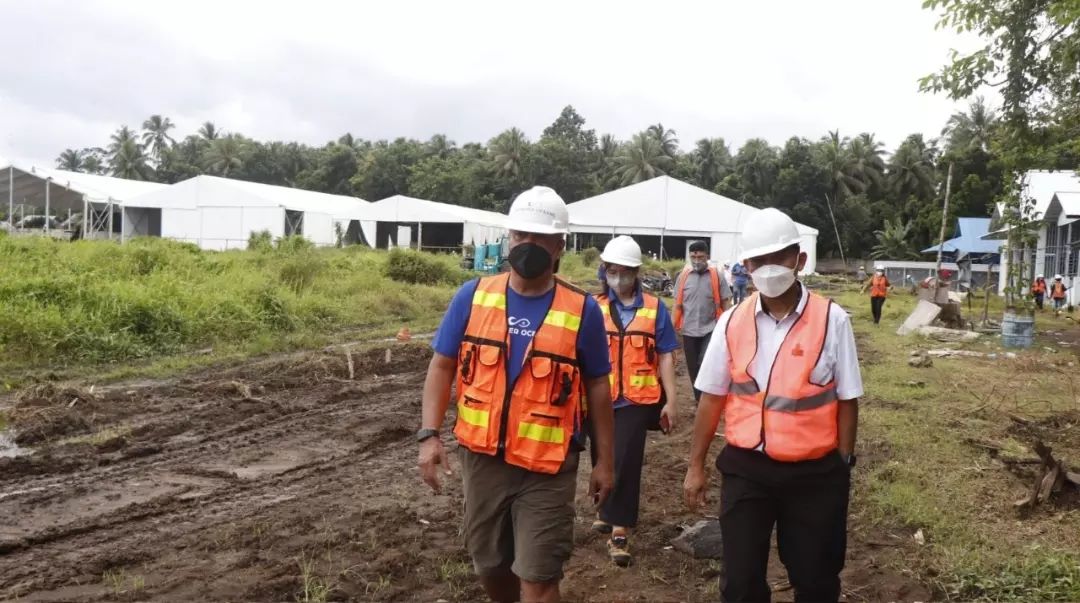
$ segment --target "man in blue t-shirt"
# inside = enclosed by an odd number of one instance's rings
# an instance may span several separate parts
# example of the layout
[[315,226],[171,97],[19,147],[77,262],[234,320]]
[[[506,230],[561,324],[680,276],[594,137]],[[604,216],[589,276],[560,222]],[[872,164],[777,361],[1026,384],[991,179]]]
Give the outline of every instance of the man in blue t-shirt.
[[[449,474],[449,466],[439,433],[449,405],[452,384],[461,357],[471,368],[477,366],[473,351],[481,347],[479,368],[468,369],[471,396],[458,391],[463,401],[457,420],[463,434],[459,454],[465,500],[464,535],[475,569],[490,599],[497,601],[558,601],[563,566],[572,553],[576,476],[584,426],[578,425],[569,444],[562,427],[520,421],[514,441],[528,441],[533,453],[542,446],[546,456],[564,444],[569,448],[556,473],[525,469],[534,465],[507,462],[509,399],[522,400],[535,407],[529,415],[562,422],[570,411],[559,408],[579,396],[564,372],[561,393],[556,381],[548,399],[543,401],[553,368],[537,376],[537,357],[527,354],[537,330],[544,328],[546,345],[561,341],[558,354],[574,356],[557,362],[577,366],[588,411],[588,431],[597,452],[589,486],[595,505],[603,504],[614,485],[613,415],[608,377],[611,370],[603,314],[594,298],[555,277],[568,229],[568,211],[562,199],[551,188],[535,187],[515,198],[509,213],[510,249],[508,257],[512,269],[507,281],[483,280],[485,290],[477,279],[466,284],[455,295],[432,343],[433,354],[424,388],[418,463],[423,480],[439,492],[439,465]],[[491,404],[502,404],[502,421],[489,422]],[[492,437],[500,442],[497,451],[476,443],[476,437],[488,443]],[[509,385],[505,394],[492,384],[504,378]],[[505,349],[505,363],[488,352]],[[521,371],[527,359],[534,372]],[[489,325],[506,320],[496,329]],[[559,298],[562,309],[553,307]]]
[[749,275],[746,269],[741,262],[736,262],[731,269],[734,292],[734,304],[737,304],[747,297],[747,292],[749,281]]

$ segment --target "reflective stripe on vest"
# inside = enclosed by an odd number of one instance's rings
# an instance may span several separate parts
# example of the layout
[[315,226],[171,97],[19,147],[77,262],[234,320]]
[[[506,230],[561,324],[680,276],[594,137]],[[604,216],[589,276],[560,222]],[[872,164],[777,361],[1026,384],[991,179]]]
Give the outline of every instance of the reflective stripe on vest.
[[658,315],[659,298],[643,292],[643,306],[637,310],[631,323],[620,329],[612,316],[612,301],[604,295],[596,296],[604,317],[609,343],[609,356],[613,370],[609,377],[612,401],[623,398],[636,404],[655,404],[661,401],[661,392],[658,368],[659,356],[656,350],[656,319]]
[[[680,330],[683,328],[684,316],[684,296],[688,276],[693,272],[692,266],[687,266],[683,270],[678,279],[679,285],[675,295],[673,320],[675,329]],[[719,318],[723,312],[721,286],[719,273],[717,269],[710,266],[707,270],[710,275],[711,292],[715,307],[715,317]]]
[[838,404],[834,382],[818,385],[810,381],[811,374],[822,355],[826,338],[831,301],[803,288],[803,294],[808,296],[803,312],[798,316],[781,345],[769,373],[766,389],[763,393],[751,375],[758,349],[756,317],[759,302],[757,293],[734,309],[725,334],[730,354],[729,363],[732,379],[725,411],[725,436],[728,443],[739,448],[754,449],[761,445],[765,453],[775,460],[790,462],[821,458],[838,446],[837,412]]
[[480,279],[473,297],[469,320],[459,350],[457,392],[457,419],[454,432],[460,444],[473,452],[491,455],[502,453],[507,463],[542,473],[557,474],[568,453],[571,436],[583,420],[582,387],[577,354],[577,339],[587,294],[557,278],[551,305],[525,353],[522,369],[515,383],[508,382],[509,338],[506,298],[509,273]]

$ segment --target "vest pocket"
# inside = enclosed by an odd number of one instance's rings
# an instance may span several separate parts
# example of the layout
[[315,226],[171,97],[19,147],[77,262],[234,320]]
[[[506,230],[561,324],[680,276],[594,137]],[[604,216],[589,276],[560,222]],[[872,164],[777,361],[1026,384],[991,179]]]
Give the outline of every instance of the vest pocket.
[[477,344],[470,344],[463,347],[460,356],[461,382],[471,390],[476,390],[486,393],[492,393],[500,372],[500,362],[502,358],[502,350],[496,346]]

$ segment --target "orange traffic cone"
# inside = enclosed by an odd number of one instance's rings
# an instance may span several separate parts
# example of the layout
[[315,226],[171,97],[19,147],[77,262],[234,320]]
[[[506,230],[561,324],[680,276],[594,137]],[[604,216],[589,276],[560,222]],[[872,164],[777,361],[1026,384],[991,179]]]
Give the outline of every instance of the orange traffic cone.
[[407,326],[403,326],[398,332],[396,337],[398,341],[407,341],[411,340],[411,332]]

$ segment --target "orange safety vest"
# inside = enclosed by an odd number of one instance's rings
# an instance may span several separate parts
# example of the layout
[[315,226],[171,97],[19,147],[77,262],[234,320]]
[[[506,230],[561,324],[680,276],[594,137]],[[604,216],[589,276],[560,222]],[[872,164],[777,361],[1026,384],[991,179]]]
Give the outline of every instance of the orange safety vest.
[[643,306],[638,309],[631,323],[620,328],[613,318],[612,302],[605,295],[598,295],[597,300],[604,316],[609,342],[610,361],[613,369],[609,376],[612,402],[622,397],[631,402],[644,405],[658,403],[662,399],[659,375],[659,357],[656,351],[656,321],[660,302],[657,297],[643,292]]
[[[693,270],[692,266],[687,266],[682,271],[679,278],[679,286],[676,292],[674,307],[674,326],[677,330],[681,330],[683,326],[684,312],[683,302],[687,279],[689,275]],[[716,318],[719,318],[723,312],[721,293],[720,275],[717,269],[709,266],[708,271],[711,277],[712,295],[716,310]]]
[[1032,285],[1031,290],[1033,294],[1045,294],[1046,290],[1046,285],[1045,280],[1035,280]]
[[875,275],[871,280],[870,285],[870,291],[871,297],[878,298],[882,298],[887,297],[887,289],[889,286],[889,281],[884,275],[880,276]]
[[838,447],[838,404],[834,381],[820,385],[810,381],[811,374],[823,352],[832,301],[803,288],[807,303],[783,341],[771,368],[765,390],[761,392],[750,372],[758,351],[756,316],[759,301],[757,293],[735,308],[725,334],[730,353],[729,363],[732,381],[725,408],[725,438],[728,443],[739,448],[755,449],[761,446],[766,454],[774,460],[789,462],[810,460],[822,457]]
[[1064,299],[1066,296],[1066,288],[1063,282],[1055,281],[1052,287],[1052,299]]
[[506,303],[509,273],[480,279],[473,297],[470,316],[459,351],[457,419],[454,432],[460,444],[475,453],[496,455],[502,452],[507,463],[540,473],[556,474],[566,458],[572,435],[583,419],[582,384],[577,352],[578,334],[588,294],[557,278],[552,304],[526,351],[521,372],[513,384],[508,380],[509,336]]

